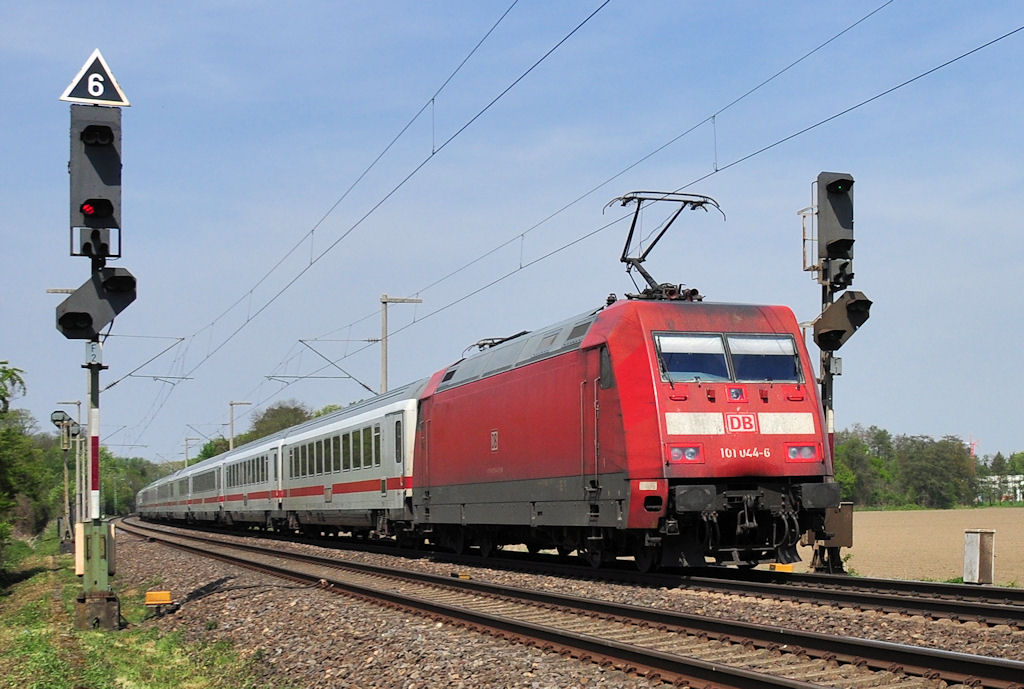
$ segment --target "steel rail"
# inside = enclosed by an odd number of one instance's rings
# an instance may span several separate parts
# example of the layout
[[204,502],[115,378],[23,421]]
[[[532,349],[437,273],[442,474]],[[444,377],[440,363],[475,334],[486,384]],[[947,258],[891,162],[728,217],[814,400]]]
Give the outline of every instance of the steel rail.
[[[1024,672],[1024,663],[1008,660],[864,639],[834,637],[818,633],[719,619],[538,591],[420,573],[406,574],[382,567],[276,550],[254,545],[216,542],[220,545],[274,557],[285,557],[318,566],[349,569],[375,576],[384,576],[451,588],[577,610],[608,618],[622,619],[704,634],[712,638],[735,640],[742,637],[763,646],[797,647],[816,657],[866,665],[872,669],[885,670],[898,667],[908,674],[954,682],[987,687],[1020,687]],[[567,632],[554,632],[554,636],[543,636],[542,629],[533,629],[528,635],[555,643],[579,647],[595,637],[588,635],[571,642],[561,637]],[[614,653],[588,645],[584,650],[614,657],[627,662],[640,662],[633,647],[617,649]],[[512,628],[502,628],[498,619],[487,619],[486,624],[512,632]],[[677,672],[669,667],[643,663],[664,672]],[[440,614],[439,610],[430,609],[435,603],[427,601],[422,609]],[[398,604],[406,598],[395,593],[392,602]],[[284,575],[294,578],[292,570],[278,568]],[[194,536],[177,535],[181,539],[201,540]],[[366,594],[359,586],[349,592]],[[337,583],[339,587],[348,588],[349,584]],[[474,623],[484,624],[484,617]],[[189,547],[194,552],[203,550]]]
[[[859,609],[872,609],[965,621],[975,621],[991,625],[1004,624],[1024,629],[1024,589],[988,588],[980,589],[967,585],[826,575],[799,574],[718,568],[712,573],[674,572],[638,573],[623,561],[622,566],[594,569],[585,565],[574,565],[548,558],[540,559],[521,557],[519,553],[507,553],[503,558],[488,558],[486,566],[514,568],[518,571],[618,582],[626,584],[711,590],[727,593],[785,599]],[[478,565],[482,560],[469,557],[435,553],[434,559]]]
[[[475,555],[458,555],[432,550],[429,555],[433,560],[460,565],[512,569],[516,571],[647,586],[710,590],[719,592],[791,600],[822,605],[875,610],[996,625],[1003,624],[1024,630],[1024,589],[871,578],[716,568],[713,574],[686,572],[639,573],[628,563],[595,569],[589,565],[576,565],[562,558],[529,556],[525,553],[511,552],[483,559]],[[387,545],[345,543],[347,549],[408,557],[412,553]],[[298,542],[324,547],[337,547],[338,541],[299,538]],[[208,532],[240,535],[220,529],[201,529]],[[268,538],[265,532],[245,534],[252,537]],[[415,551],[417,557],[423,557],[423,551]],[[289,537],[285,542],[297,542]]]

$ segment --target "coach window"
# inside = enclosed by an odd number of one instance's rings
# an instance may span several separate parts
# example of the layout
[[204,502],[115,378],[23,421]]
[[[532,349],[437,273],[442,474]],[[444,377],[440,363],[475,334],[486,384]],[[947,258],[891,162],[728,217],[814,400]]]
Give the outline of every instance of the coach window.
[[324,470],[324,460],[323,453],[324,455],[323,441],[322,439],[315,441],[316,470],[317,475],[323,474]]
[[352,448],[352,463],[353,469],[359,469],[362,464],[362,451],[361,432],[358,430],[351,432]]
[[374,459],[374,466],[380,466],[381,462],[381,428],[379,424],[375,424],[373,427]]
[[303,444],[299,448],[300,461],[299,474],[302,478],[308,475],[307,449],[307,445]]
[[793,339],[789,336],[765,335],[728,335],[727,340],[737,380],[752,382],[801,382],[802,378],[798,357]]
[[709,381],[729,380],[729,372],[722,335],[716,334],[668,333],[655,333],[655,342],[662,379],[670,382]]
[[297,477],[298,473],[298,464],[296,455],[295,448],[289,448],[288,452],[289,462],[289,477],[293,478]]
[[333,453],[333,471],[337,472],[341,470],[341,437],[337,435],[334,436],[332,441]]
[[367,469],[373,465],[373,430],[369,427],[365,427],[362,431],[362,466]]
[[404,458],[403,454],[404,450],[402,440],[402,423],[401,419],[395,420],[394,435],[394,442],[396,463],[401,464]]
[[346,433],[342,435],[342,471],[348,471],[351,469],[351,441],[350,434]]
[[323,440],[324,448],[324,469],[325,473],[330,473],[332,470],[332,438],[328,437]]

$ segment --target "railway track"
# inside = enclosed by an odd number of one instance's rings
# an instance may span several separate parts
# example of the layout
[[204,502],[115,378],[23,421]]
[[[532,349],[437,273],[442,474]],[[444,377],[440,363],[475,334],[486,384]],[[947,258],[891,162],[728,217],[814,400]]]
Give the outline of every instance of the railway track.
[[725,570],[720,577],[691,576],[686,579],[696,585],[782,597],[786,589],[794,591],[796,596],[828,600],[840,605],[949,618],[964,621],[974,621],[990,625],[1003,624],[1024,629],[1024,589],[931,582],[813,574],[800,574],[760,571]]
[[[459,565],[479,566],[484,561],[488,567],[513,569],[520,572],[606,581],[634,585],[694,589],[864,610],[873,610],[959,621],[970,621],[990,626],[1005,625],[1024,630],[1024,589],[873,578],[718,568],[709,569],[710,574],[686,572],[638,573],[629,562],[596,570],[585,564],[574,564],[563,558],[529,556],[525,553],[512,552],[483,560],[477,556],[459,556],[435,551],[431,558]],[[356,545],[359,549],[395,553],[393,549],[374,548]]]
[[[573,558],[500,551],[486,559],[474,554],[460,555],[434,550],[427,553],[432,560],[460,566],[485,566],[526,573],[558,576],[661,588],[665,587],[702,590],[862,610],[872,610],[965,622],[970,621],[989,626],[1006,625],[1016,629],[1024,629],[1024,589],[904,580],[736,569],[724,567],[709,569],[709,574],[688,571],[638,573],[630,562],[622,562],[596,570],[588,564],[580,564]],[[307,538],[297,540],[312,545],[331,548],[343,547],[360,551],[422,558],[425,552],[397,548],[392,545],[366,541]],[[275,532],[254,531],[244,534],[276,540]],[[211,530],[215,533],[239,535],[237,531]],[[296,538],[288,537],[287,542],[296,542]]]
[[[595,580],[634,585],[702,590],[862,610],[872,610],[964,622],[969,621],[989,626],[1006,625],[1016,629],[1024,629],[1024,589],[888,579],[734,569],[725,567],[709,569],[710,574],[688,571],[638,573],[630,562],[622,562],[596,570],[588,564],[579,564],[572,558],[500,551],[486,559],[474,554],[458,555],[442,551],[429,551],[430,559],[459,566],[485,566],[527,573]],[[368,541],[306,538],[298,541],[327,548],[343,546],[360,551],[411,557],[424,557],[424,551],[405,550]],[[245,535],[276,539],[275,533],[258,531]],[[212,529],[214,533],[240,535],[238,531],[227,531]]]
[[776,627],[709,618],[432,575],[398,572],[390,569],[221,541],[207,542],[199,536],[168,535],[148,525],[126,524],[124,530],[198,553],[334,591],[385,601],[390,605],[444,617],[487,632],[516,639],[690,686],[773,687],[871,686],[937,688],[952,685],[999,688],[1024,687],[1024,663],[860,639],[840,638]]

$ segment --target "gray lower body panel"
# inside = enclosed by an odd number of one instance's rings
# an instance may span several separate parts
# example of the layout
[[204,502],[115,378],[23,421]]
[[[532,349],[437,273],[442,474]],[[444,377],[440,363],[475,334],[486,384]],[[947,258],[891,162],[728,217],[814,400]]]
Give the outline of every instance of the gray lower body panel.
[[554,478],[417,488],[413,489],[414,519],[419,524],[458,524],[544,526],[601,526],[622,528],[628,508],[629,486],[624,473],[597,476]]

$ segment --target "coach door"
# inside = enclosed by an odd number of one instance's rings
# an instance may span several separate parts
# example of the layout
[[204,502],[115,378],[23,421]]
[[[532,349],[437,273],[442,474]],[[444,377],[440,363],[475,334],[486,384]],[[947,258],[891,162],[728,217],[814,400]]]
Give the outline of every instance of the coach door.
[[[395,495],[400,501],[402,494],[400,490],[404,483],[401,479],[404,463],[402,437],[403,433],[402,412],[386,414],[382,429],[382,483],[381,488],[382,496],[386,496],[394,490],[399,489]],[[396,476],[399,480],[395,481]]]
[[271,483],[272,488],[271,493],[271,498],[276,500],[276,504],[280,509],[283,494],[281,488],[281,467],[279,461],[280,451],[280,444],[279,448],[271,451],[270,459],[272,476]]

